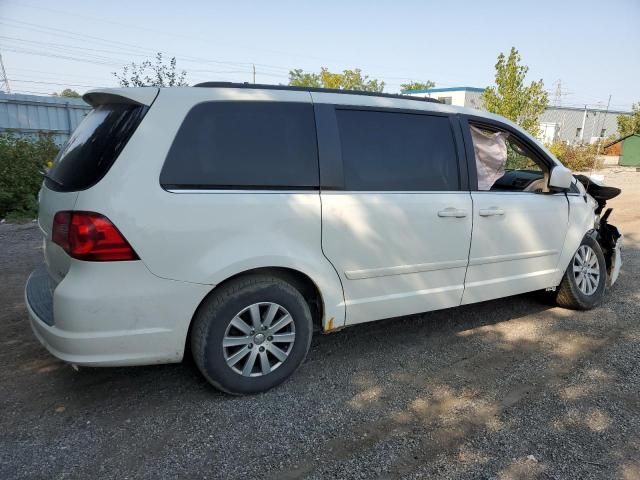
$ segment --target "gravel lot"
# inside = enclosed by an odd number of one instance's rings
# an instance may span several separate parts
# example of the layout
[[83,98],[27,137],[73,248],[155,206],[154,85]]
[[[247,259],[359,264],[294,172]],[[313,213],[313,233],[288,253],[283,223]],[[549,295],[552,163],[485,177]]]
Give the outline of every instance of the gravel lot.
[[626,234],[622,275],[602,306],[590,312],[574,312],[549,305],[536,295],[524,295],[455,309],[358,326],[314,339],[308,360],[289,382],[263,395],[238,398],[223,395],[207,385],[190,362],[165,366],[75,370],[51,357],[34,339],[27,322],[22,291],[27,275],[41,260],[40,236],[35,226],[0,225],[0,478],[300,478],[529,478],[552,479],[579,478],[640,479],[640,182],[640,172],[606,170],[607,183],[623,187],[623,195],[611,203],[616,208],[610,220]]

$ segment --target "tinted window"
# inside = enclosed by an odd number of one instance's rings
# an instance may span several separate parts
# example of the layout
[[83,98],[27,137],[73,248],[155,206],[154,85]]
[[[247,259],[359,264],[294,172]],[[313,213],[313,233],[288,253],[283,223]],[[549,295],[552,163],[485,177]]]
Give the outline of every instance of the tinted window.
[[148,107],[123,104],[99,105],[89,113],[78,126],[61,150],[45,180],[47,187],[60,191],[73,191],[86,189],[98,182],[108,171],[144,116]]
[[197,105],[188,113],[176,136],[161,173],[160,183],[168,188],[184,187],[191,188],[259,187],[274,188],[317,188],[319,182],[318,161],[313,107],[309,104],[268,102],[210,102]]
[[448,117],[417,114],[355,110],[336,110],[341,142],[345,184],[346,190],[385,190],[389,191],[458,190],[459,185],[456,153],[453,135]]

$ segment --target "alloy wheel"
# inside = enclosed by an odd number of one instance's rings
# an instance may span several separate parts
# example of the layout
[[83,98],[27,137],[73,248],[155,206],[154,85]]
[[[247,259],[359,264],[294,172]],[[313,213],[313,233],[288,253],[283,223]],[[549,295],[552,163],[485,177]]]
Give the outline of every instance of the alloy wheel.
[[581,245],[575,255],[573,261],[573,273],[575,278],[576,284],[581,292],[586,295],[592,295],[597,290],[600,280],[600,270],[597,255],[591,247],[587,245]]
[[234,372],[246,377],[257,377],[269,374],[279,367],[287,358],[292,351],[296,334],[293,319],[287,310],[281,305],[271,302],[259,302],[246,307],[233,317],[227,327],[222,341],[225,361]]

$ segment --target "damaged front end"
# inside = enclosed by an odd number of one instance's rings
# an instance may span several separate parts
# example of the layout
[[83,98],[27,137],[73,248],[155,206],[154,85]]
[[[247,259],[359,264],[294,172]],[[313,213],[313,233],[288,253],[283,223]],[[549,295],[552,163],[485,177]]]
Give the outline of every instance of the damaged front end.
[[621,248],[623,236],[616,227],[608,223],[608,218],[613,209],[609,207],[603,215],[598,218],[596,224],[597,240],[602,248],[605,257],[609,282],[609,286],[614,284],[618,277],[622,263],[621,258]]
[[586,192],[591,197],[597,202],[597,206],[594,212],[596,216],[595,227],[595,237],[602,249],[605,258],[608,275],[608,285],[610,286],[614,284],[618,277],[622,263],[621,258],[621,248],[623,236],[616,227],[608,223],[609,217],[613,209],[609,208],[602,214],[608,200],[616,197],[621,193],[621,189],[602,185],[596,183],[590,178],[583,175],[576,175],[575,178],[583,185]]

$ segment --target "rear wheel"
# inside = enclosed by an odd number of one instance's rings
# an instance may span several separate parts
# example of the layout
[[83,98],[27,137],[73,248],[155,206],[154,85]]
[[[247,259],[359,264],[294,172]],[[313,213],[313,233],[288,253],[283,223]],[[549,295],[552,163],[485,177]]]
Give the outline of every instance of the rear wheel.
[[240,278],[231,281],[217,290],[205,301],[196,314],[191,336],[192,353],[197,366],[210,383],[223,391],[234,394],[249,394],[265,391],[281,383],[289,377],[303,361],[308,351],[312,334],[312,320],[309,307],[304,298],[292,285],[278,278],[261,275]]
[[561,307],[584,310],[590,309],[599,304],[604,296],[607,278],[605,258],[598,242],[592,236],[586,236],[574,255],[565,273],[556,295],[556,301]]

